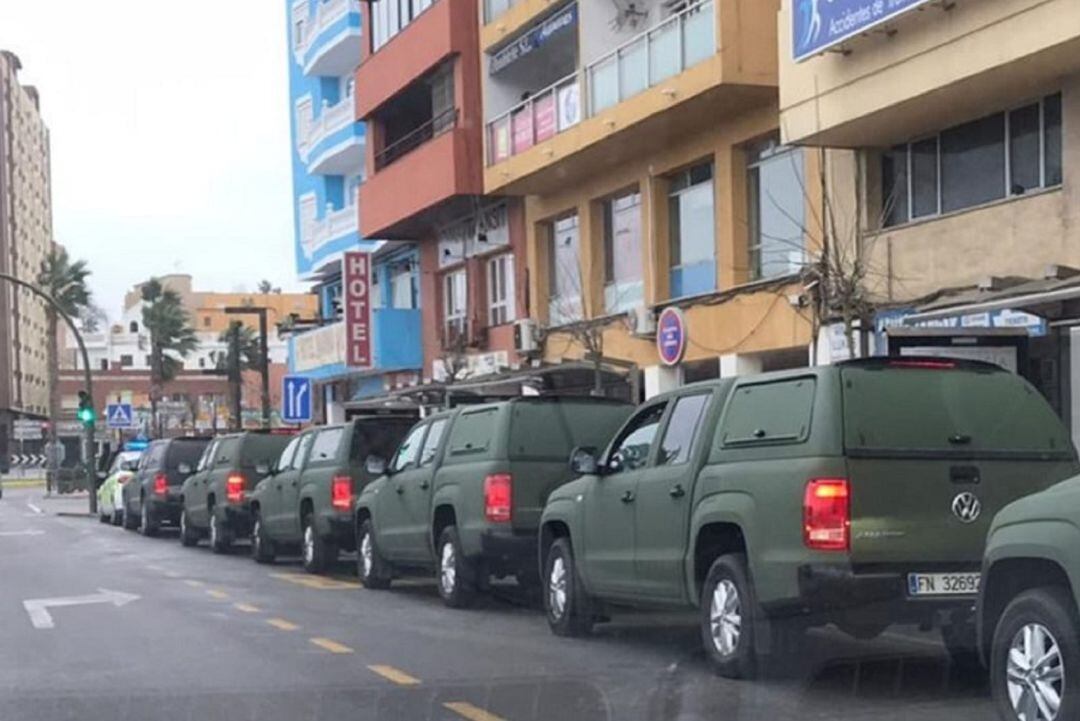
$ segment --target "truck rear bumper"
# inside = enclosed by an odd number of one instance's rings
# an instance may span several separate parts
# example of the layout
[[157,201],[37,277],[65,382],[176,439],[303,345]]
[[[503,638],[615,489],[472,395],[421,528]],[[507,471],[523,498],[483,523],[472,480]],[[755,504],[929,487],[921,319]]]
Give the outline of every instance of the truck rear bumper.
[[252,524],[252,518],[249,505],[230,505],[224,507],[226,522],[229,531],[236,537],[246,537],[251,534]]
[[537,553],[538,533],[534,531],[530,532],[508,530],[486,530],[480,533],[480,561],[495,574],[537,574]]
[[149,511],[155,522],[173,525],[178,525],[180,516],[183,507],[178,495],[174,497],[170,491],[170,495],[164,498],[153,496],[147,498],[146,501]]

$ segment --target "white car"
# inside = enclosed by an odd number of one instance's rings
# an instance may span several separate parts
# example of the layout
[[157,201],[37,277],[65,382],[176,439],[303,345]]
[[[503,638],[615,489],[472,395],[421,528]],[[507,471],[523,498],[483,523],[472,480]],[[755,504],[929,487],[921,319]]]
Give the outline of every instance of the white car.
[[134,477],[136,469],[143,452],[139,451],[123,451],[116,456],[106,478],[98,489],[98,510],[100,522],[120,525],[122,517],[122,493],[124,484]]

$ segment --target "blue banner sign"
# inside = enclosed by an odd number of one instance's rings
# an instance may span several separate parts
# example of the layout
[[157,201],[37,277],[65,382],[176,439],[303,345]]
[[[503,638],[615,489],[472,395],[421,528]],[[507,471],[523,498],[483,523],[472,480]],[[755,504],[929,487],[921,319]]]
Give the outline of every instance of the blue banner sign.
[[571,4],[528,32],[491,56],[489,64],[489,74],[494,74],[537,49],[545,43],[553,36],[574,27],[577,22],[577,4]]
[[896,16],[929,2],[929,0],[792,0],[792,38],[794,59],[798,62],[808,58],[887,21]]
[[1048,324],[1045,318],[1021,311],[1006,309],[910,322],[907,318],[916,312],[912,309],[895,309],[877,313],[875,321],[876,348],[884,355],[885,341],[885,332],[892,327],[914,328],[964,329],[973,328],[1020,328],[1026,330],[1031,337],[1045,336],[1048,331]]

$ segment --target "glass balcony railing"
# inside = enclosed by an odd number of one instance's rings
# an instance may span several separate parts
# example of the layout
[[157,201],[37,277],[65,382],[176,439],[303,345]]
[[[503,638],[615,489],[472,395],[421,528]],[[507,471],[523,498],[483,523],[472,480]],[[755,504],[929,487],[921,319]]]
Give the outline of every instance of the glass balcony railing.
[[[588,65],[582,71],[563,78],[487,123],[488,166],[499,163],[532,147],[577,124],[583,117],[591,117],[680,73],[706,59],[716,52],[715,23],[715,0],[705,0],[674,14]],[[504,5],[515,0],[500,0]],[[582,96],[587,100],[583,109]]]
[[484,0],[484,23],[490,23],[506,12],[512,7],[522,1],[520,0]]

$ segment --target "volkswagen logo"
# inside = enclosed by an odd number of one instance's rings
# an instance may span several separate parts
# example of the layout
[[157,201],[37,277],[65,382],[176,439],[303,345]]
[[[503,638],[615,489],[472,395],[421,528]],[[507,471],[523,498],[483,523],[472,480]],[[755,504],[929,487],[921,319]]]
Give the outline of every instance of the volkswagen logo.
[[963,523],[971,523],[978,519],[981,512],[981,503],[977,497],[971,492],[963,492],[955,496],[951,504],[952,513]]

